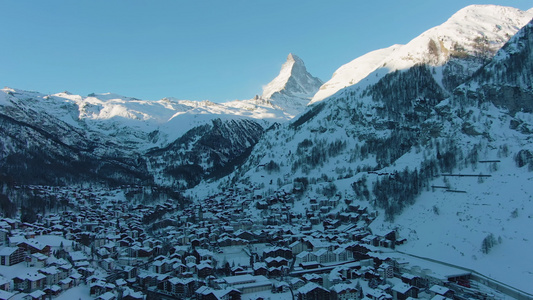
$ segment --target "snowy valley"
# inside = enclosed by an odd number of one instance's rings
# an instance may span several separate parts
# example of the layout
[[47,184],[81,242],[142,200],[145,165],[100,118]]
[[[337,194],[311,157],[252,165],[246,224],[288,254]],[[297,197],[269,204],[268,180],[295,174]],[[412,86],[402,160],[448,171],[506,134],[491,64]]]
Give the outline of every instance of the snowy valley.
[[441,25],[428,30],[408,43],[370,52],[340,67],[326,83],[311,75],[300,58],[290,53],[277,76],[253,99],[218,103],[167,98],[156,101],[143,100],[112,94],[73,95],[67,92],[50,95],[9,88],[0,90],[0,208],[4,218],[0,223],[0,276],[0,299],[88,298],[113,299],[408,299],[533,299],[533,257],[531,253],[533,218],[533,8],[527,11],[491,5],[473,5],[462,9]]

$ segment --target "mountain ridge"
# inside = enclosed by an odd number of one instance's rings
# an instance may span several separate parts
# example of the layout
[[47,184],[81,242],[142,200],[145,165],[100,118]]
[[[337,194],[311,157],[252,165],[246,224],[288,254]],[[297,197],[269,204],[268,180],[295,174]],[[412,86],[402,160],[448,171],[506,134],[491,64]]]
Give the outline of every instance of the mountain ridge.
[[[369,53],[363,56],[374,55],[369,58],[360,57],[338,69],[329,81],[322,86],[320,92],[313,97],[310,104],[320,101],[346,87],[361,83],[371,84],[386,74],[398,70],[402,70],[418,64],[429,64],[436,67],[442,65],[442,70],[436,69],[442,79],[446,81],[446,72],[453,68],[455,73],[462,69],[464,74],[458,74],[462,79],[452,79],[448,82],[440,82],[449,90],[454,88],[454,82],[463,80],[472,75],[474,71],[478,69],[513,35],[533,18],[533,9],[523,11],[515,8],[492,5],[471,5],[462,9],[449,18],[446,22],[425,31],[404,45],[396,45]],[[457,57],[470,56],[474,59],[457,64]],[[385,54],[376,62],[372,64],[372,58],[379,53]],[[369,66],[358,71],[353,69],[360,64],[368,64]]]

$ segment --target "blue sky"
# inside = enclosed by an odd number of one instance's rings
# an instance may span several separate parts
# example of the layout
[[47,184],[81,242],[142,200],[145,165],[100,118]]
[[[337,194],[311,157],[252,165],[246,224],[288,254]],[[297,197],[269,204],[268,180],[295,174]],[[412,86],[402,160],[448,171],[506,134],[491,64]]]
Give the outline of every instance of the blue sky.
[[24,1],[0,0],[2,15],[0,19],[0,85],[46,93],[55,93],[67,90],[76,94],[112,92],[142,99],[158,100],[164,97],[221,102],[236,99],[248,99],[262,92],[262,87],[276,76],[288,53],[294,53],[303,59],[309,72],[326,82],[338,67],[370,51],[396,44],[404,44],[428,29],[444,22],[455,12],[470,4],[496,4],[516,7],[525,10],[533,7],[531,0],[495,1],[476,2],[455,0],[447,1],[420,0],[406,1],[388,0],[358,1],[354,0],[324,1],[258,0],[192,1],[164,0],[155,1],[135,0],[120,1],[106,0],[46,0]]

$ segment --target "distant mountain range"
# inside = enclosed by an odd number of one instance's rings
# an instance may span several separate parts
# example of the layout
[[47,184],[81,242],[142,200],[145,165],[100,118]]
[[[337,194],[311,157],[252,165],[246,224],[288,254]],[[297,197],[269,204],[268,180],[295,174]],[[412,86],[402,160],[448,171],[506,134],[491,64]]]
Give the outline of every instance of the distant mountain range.
[[[496,279],[531,292],[533,261],[529,230],[533,225],[533,142],[533,22],[533,8],[527,11],[492,5],[473,5],[462,9],[441,25],[428,30],[405,45],[396,45],[366,54],[340,67],[326,84],[309,74],[300,58],[290,53],[277,77],[254,99],[221,103],[187,101],[167,98],[157,101],[147,101],[111,94],[81,96],[64,93],[49,95],[7,88],[2,89],[0,95],[0,175],[4,182],[58,185],[73,184],[138,184],[163,186],[185,190],[197,201],[220,189],[246,187],[265,197],[283,189],[298,199],[291,209],[301,213],[313,214],[308,199],[338,197],[376,208],[381,214],[371,225],[375,233],[394,230],[407,241],[399,250],[475,269]],[[342,213],[347,206],[341,202],[331,213]],[[483,241],[491,237],[489,249]]]

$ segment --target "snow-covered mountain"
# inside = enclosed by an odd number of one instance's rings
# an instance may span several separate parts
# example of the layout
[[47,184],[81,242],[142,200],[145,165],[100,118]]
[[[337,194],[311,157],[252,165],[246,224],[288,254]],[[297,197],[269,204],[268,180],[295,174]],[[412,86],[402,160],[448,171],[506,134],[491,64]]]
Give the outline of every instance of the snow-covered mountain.
[[[156,184],[189,189],[190,195],[201,199],[211,191],[242,186],[265,196],[284,189],[295,196],[292,210],[309,216],[315,213],[306,199],[339,198],[374,207],[381,215],[371,224],[374,234],[396,230],[399,238],[408,240],[399,250],[470,268],[531,293],[533,260],[528,229],[532,226],[533,114],[532,64],[533,12],[489,5],[474,5],[460,11],[443,24],[425,32],[405,45],[396,45],[367,54],[341,67],[317,93],[319,81],[308,74],[302,61],[293,55],[289,56],[278,77],[265,87],[262,97],[220,104],[169,99],[146,101],[110,94],[79,96],[64,93],[48,95],[5,88],[0,94],[0,176],[16,181],[61,184],[89,182]],[[341,213],[349,201],[340,201],[330,214]],[[294,120],[280,124],[275,122],[289,119],[298,114]],[[313,102],[300,113],[313,94]],[[221,178],[213,183],[204,179]]]
[[[304,109],[312,94],[311,84],[315,79],[306,71],[302,61],[295,56],[290,55],[282,70],[282,74],[287,75],[282,87],[271,85],[273,93],[266,99],[258,98],[220,103],[205,101],[194,101],[166,98],[156,101],[142,100],[110,93],[100,94],[91,94],[86,97],[65,92],[49,95],[8,88],[0,89],[0,114],[4,122],[1,129],[5,136],[0,139],[0,164],[4,169],[3,175],[20,181],[24,178],[31,180],[38,170],[46,170],[45,164],[63,165],[63,169],[76,170],[75,174],[90,173],[82,178],[92,177],[102,179],[99,174],[113,173],[112,177],[131,179],[132,177],[110,171],[102,172],[98,162],[108,160],[118,162],[132,174],[141,171],[133,176],[141,181],[152,180],[159,184],[188,186],[206,176],[215,178],[232,170],[228,167],[242,160],[241,156],[247,154],[266,128],[277,122],[285,122]],[[38,183],[45,183],[48,178],[62,178],[59,170],[57,174],[39,175],[43,180]],[[94,163],[85,169],[73,166],[81,161]],[[194,170],[193,175],[178,174],[177,170]],[[48,183],[65,183],[71,180],[63,178]],[[66,177],[72,178],[76,175],[69,171]],[[304,103],[299,103],[303,96],[307,97]],[[191,178],[191,182],[187,182],[183,178]],[[161,161],[172,157],[171,161]]]
[[283,65],[278,76],[263,88],[263,93],[261,98],[266,100],[285,111],[290,115],[294,116],[303,111],[310,100],[315,94],[323,83],[320,79],[312,76],[307,70],[302,60],[297,56],[291,53],[288,56],[286,61]]
[[[388,73],[409,68],[419,64],[425,64],[441,67],[434,69],[440,79],[438,83],[449,90],[468,77],[491,57],[508,39],[533,18],[533,9],[523,11],[515,8],[490,5],[471,5],[459,11],[442,24],[428,30],[405,45],[394,45],[388,48],[377,50],[362,56],[340,67],[313,97],[311,104],[322,100],[349,86],[355,85],[364,79],[365,84],[373,84]],[[464,60],[465,56],[473,59]]]
[[[397,46],[370,54],[359,61],[369,76],[358,74],[357,82],[310,106],[306,111],[293,120],[265,133],[244,164],[224,180],[216,183],[225,186],[252,185],[267,198],[273,191],[285,190],[301,196],[292,209],[309,216],[313,210],[307,199],[336,198],[353,200],[359,205],[371,205],[382,213],[372,224],[372,230],[378,234],[393,230],[408,241],[399,250],[467,267],[531,293],[531,243],[528,230],[533,224],[530,212],[533,208],[531,181],[533,177],[533,128],[531,70],[532,33],[531,13],[490,5],[468,7],[458,13],[443,25],[424,33],[405,46]],[[341,213],[347,207],[342,203],[329,214]],[[206,184],[194,192],[210,191],[215,188]],[[381,54],[390,58],[384,67]],[[381,68],[369,70],[374,63]],[[448,35],[440,35],[445,27]],[[526,26],[520,30],[519,21]]]

